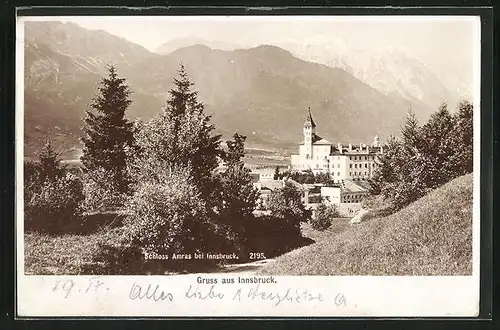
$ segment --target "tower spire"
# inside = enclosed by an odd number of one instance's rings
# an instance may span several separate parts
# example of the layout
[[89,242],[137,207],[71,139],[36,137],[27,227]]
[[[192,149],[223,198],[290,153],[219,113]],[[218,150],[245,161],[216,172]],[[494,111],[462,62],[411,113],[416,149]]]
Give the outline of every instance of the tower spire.
[[316,127],[316,125],[312,117],[311,110],[310,111],[310,106],[308,106],[308,115],[306,119],[306,123],[310,123],[311,127],[314,128]]

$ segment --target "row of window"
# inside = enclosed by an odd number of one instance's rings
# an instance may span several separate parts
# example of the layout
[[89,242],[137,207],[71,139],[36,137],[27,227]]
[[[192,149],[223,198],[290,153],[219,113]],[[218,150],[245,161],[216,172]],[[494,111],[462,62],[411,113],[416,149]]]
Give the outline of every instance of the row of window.
[[374,160],[375,156],[349,156],[349,160]]
[[[363,164],[359,164],[354,164],[354,168],[358,168],[358,165],[359,165],[359,169],[360,167],[361,169]],[[364,163],[364,166],[366,168],[368,168],[368,163]],[[349,164],[349,167],[352,168],[353,168],[353,164]]]
[[[349,156],[349,160],[374,160],[375,158],[375,156]],[[308,154],[306,154],[306,159],[312,159],[315,157],[313,157]],[[320,156],[316,156],[316,160],[320,160]],[[328,159],[328,157],[326,154],[323,159]],[[337,156],[337,159],[340,160],[341,158],[341,156]]]
[[[363,173],[364,172],[354,172],[354,177],[355,176],[365,175],[366,177],[368,174],[369,173],[365,171],[363,175]],[[349,176],[353,176],[353,174],[352,174],[353,172],[349,172]]]
[[361,200],[359,199],[355,200],[344,200],[343,203],[361,203]]

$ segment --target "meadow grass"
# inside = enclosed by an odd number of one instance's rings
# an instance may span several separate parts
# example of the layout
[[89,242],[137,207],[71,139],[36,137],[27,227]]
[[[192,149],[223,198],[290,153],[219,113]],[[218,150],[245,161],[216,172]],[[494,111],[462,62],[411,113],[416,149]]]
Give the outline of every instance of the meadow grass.
[[315,243],[278,257],[275,262],[262,269],[259,274],[286,275],[440,275],[472,275],[472,192],[473,182],[471,174],[456,179],[433,191],[400,211],[388,216],[372,219],[357,225],[353,225],[338,234],[324,236]]
[[35,232],[24,234],[25,261],[25,275],[75,275],[84,273],[86,267],[93,264],[92,258],[99,253],[98,248],[99,237],[103,233],[96,233],[85,235],[70,234],[62,235],[51,235]]

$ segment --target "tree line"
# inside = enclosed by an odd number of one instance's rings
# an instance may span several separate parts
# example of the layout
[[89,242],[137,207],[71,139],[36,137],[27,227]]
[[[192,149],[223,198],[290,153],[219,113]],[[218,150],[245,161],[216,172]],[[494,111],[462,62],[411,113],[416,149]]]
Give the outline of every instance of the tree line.
[[389,202],[394,210],[398,210],[425,195],[430,191],[459,176],[473,172],[473,106],[470,102],[464,101],[459,104],[456,112],[451,114],[446,104],[442,104],[424,125],[420,125],[414,113],[410,110],[402,127],[400,137],[391,136],[384,146],[384,153],[381,157],[379,167],[370,183],[372,194],[380,195]]
[[[300,201],[300,194],[292,184],[273,192],[269,206],[272,215],[258,217],[253,214],[259,194],[253,186],[249,170],[243,164],[245,136],[237,133],[224,144],[207,114],[184,67],[180,65],[173,87],[168,93],[168,98],[161,112],[150,120],[128,121],[126,112],[131,103],[131,92],[124,78],[119,77],[114,67],[109,66],[107,77],[103,78],[84,119],[83,154],[81,158],[81,171],[70,171],[63,165],[51,142],[47,141],[38,155],[39,161],[25,165],[25,228],[51,233],[64,232],[66,227],[81,223],[88,215],[120,212],[125,215],[121,226],[105,235],[102,240],[103,261],[117,273],[130,266],[131,260],[142,253],[187,253],[223,251],[239,252],[243,256],[254,248],[266,249],[262,244],[267,244],[271,254],[287,249],[300,239],[300,223],[311,217]],[[220,173],[215,170],[222,161],[228,169]]]
[[277,166],[274,173],[273,178],[275,180],[280,180],[284,178],[289,178],[299,183],[304,184],[313,184],[317,183],[319,184],[323,184],[327,186],[334,185],[334,181],[329,174],[324,172],[320,172],[316,174],[309,168],[304,171],[291,171],[289,170],[282,172],[279,171],[279,167]]

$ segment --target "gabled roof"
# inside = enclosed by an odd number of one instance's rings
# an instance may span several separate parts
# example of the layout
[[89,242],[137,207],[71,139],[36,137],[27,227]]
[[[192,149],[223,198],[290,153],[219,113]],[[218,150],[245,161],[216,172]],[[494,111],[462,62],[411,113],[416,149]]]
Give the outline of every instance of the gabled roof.
[[[331,145],[332,143],[325,139],[324,139],[318,135],[314,134],[312,137],[312,144],[317,145]],[[303,141],[299,144],[303,145],[304,143],[304,141]]]
[[332,143],[325,139],[319,137],[319,140],[318,140],[314,142],[313,141],[313,145],[332,145]]

